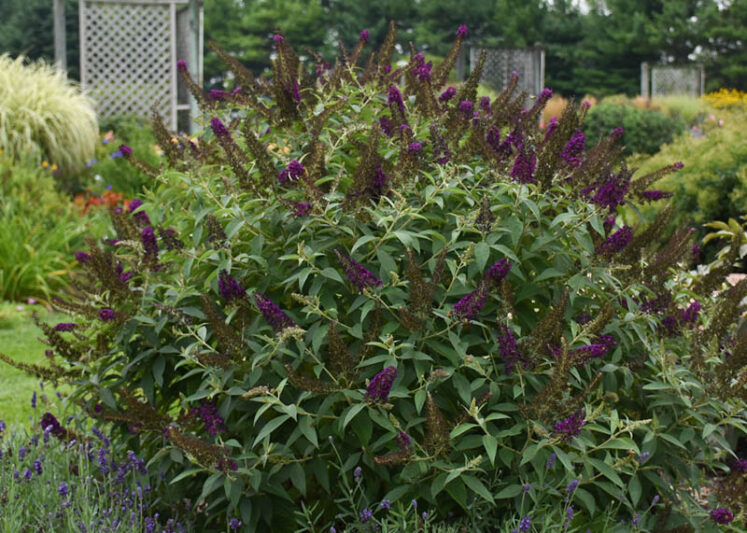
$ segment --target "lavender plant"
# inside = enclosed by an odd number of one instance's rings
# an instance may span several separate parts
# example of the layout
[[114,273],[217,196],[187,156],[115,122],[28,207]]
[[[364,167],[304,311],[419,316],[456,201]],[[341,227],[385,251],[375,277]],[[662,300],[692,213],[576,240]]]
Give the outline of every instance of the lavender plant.
[[[57,301],[60,308],[80,316],[71,332],[44,326],[51,348],[50,367],[27,370],[74,383],[77,402],[111,428],[119,442],[148,452],[151,464],[168,475],[177,494],[198,494],[200,531],[220,530],[235,515],[246,531],[292,531],[299,511],[312,529],[359,527],[376,501],[406,508],[413,499],[446,521],[519,515],[515,529],[529,532],[539,521],[532,508],[549,516],[560,507],[573,527],[593,526],[609,507],[628,521],[658,496],[658,531],[713,522],[716,498],[704,509],[695,492],[712,471],[730,469],[738,438],[745,438],[746,341],[739,324],[747,281],[724,290],[722,281],[741,252],[734,240],[722,260],[703,276],[690,276],[691,234],[686,227],[658,248],[669,209],[647,226],[623,227],[615,213],[630,197],[643,195],[676,164],[640,178],[622,164],[619,128],[591,147],[581,132],[586,106],[574,106],[543,130],[538,118],[551,92],[545,90],[528,110],[515,82],[493,102],[476,101],[482,58],[461,88],[444,86],[468,29],[460,26],[452,51],[434,68],[415,49],[407,66],[391,69],[394,27],[380,49],[364,57],[368,34],[330,69],[320,59],[311,72],[281,35],[275,37],[274,79],[258,79],[230,60],[240,87],[216,98],[190,83],[211,125],[197,144],[185,139],[167,154],[172,168],[157,174],[158,185],[133,212],[112,212],[116,235],[91,241],[77,293]],[[729,503],[734,524],[744,519],[743,504]],[[346,486],[353,477],[361,500],[348,500]],[[150,173],[134,153],[122,149],[130,162]],[[573,517],[564,503],[573,482]]]

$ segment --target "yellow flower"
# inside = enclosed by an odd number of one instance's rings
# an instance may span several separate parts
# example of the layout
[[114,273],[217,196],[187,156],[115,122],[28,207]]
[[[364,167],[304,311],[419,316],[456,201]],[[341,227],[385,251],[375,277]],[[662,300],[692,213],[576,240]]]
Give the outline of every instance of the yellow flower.
[[51,170],[54,171],[55,171],[59,168],[58,167],[56,164],[52,164],[51,166]]
[[42,163],[42,167],[45,168],[47,168],[49,165],[47,161],[45,159]]

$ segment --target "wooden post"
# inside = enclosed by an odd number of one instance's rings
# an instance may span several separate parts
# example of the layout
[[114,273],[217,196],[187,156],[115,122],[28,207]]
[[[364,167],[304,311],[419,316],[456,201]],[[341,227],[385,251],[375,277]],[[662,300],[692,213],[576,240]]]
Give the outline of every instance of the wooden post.
[[61,70],[66,70],[66,46],[65,23],[65,0],[53,0],[53,26],[54,40],[55,62]]
[[[200,7],[197,0],[190,0],[189,5],[190,25],[189,23],[190,34],[188,39],[189,47],[189,59],[188,63],[191,75],[198,85],[202,86],[201,66],[200,63],[201,58],[200,19]],[[199,128],[193,119],[200,114],[196,99],[190,95],[190,134],[194,134]]]
[[649,66],[647,62],[641,62],[641,96],[646,99],[650,99],[650,71]]

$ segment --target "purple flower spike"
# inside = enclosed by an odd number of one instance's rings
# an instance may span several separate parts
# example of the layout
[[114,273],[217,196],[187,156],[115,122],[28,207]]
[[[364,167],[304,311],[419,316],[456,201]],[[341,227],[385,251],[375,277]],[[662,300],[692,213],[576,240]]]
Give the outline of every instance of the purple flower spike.
[[419,153],[422,149],[422,146],[420,142],[415,141],[410,144],[408,148],[408,152],[411,154],[415,154]]
[[307,216],[311,213],[312,209],[312,204],[308,203],[300,202],[294,202],[293,207],[293,215],[298,218]]
[[401,112],[404,112],[404,105],[401,93],[396,85],[393,84],[389,86],[388,93],[388,104],[391,106],[396,105]]
[[131,156],[133,154],[133,150],[127,145],[123,144],[119,146],[119,150],[122,155],[122,156],[126,157],[126,158]]
[[633,228],[629,226],[623,226],[623,227],[608,237],[605,241],[598,245],[596,252],[600,255],[611,256],[620,252],[630,243],[633,237]]
[[710,512],[710,516],[716,523],[724,525],[731,523],[733,520],[733,513],[729,510],[725,508],[718,508]]
[[112,321],[116,316],[116,314],[112,309],[108,308],[104,308],[99,311],[98,315],[101,320],[105,322]]
[[564,440],[569,440],[578,435],[585,422],[582,410],[579,409],[572,414],[567,418],[558,422],[554,425],[553,432],[556,436],[560,436]]
[[285,329],[295,327],[296,325],[276,304],[262,293],[256,293],[254,297],[257,306],[263,317],[278,334]]
[[694,325],[697,320],[698,314],[701,308],[701,304],[697,301],[693,301],[688,307],[688,308],[682,311],[682,321],[686,324],[690,325]]
[[610,349],[607,344],[598,343],[600,344],[593,344],[577,348],[572,351],[573,356],[578,356],[579,365],[591,359],[596,359],[604,357]]
[[177,67],[178,72],[186,72],[188,69],[186,61],[182,59],[181,59],[176,62]]
[[273,39],[275,43],[277,46],[281,46],[284,42],[284,36],[280,34],[275,34],[273,37]]
[[456,94],[457,90],[455,86],[449,86],[443,91],[439,97],[439,101],[443,103],[447,102],[453,98]]
[[369,400],[385,402],[388,398],[395,378],[396,378],[398,371],[394,366],[389,366],[374,376],[367,387],[366,396]]
[[225,299],[227,303],[233,300],[239,300],[245,296],[245,289],[233,278],[230,275],[227,270],[220,270],[219,275],[218,286],[220,295]]
[[[586,138],[584,133],[579,130],[574,133],[561,152],[561,158],[570,166],[574,168],[578,167],[580,163],[579,155],[583,152],[586,144]],[[556,118],[555,125],[558,123]]]
[[465,100],[460,102],[458,109],[466,115],[471,116],[473,108],[473,102],[469,100]]
[[356,287],[359,291],[363,291],[366,287],[371,288],[377,287],[383,284],[382,280],[377,277],[371,272],[349,256],[343,253],[338,251],[337,255],[346,276],[352,285]]
[[225,138],[231,136],[227,128],[219,118],[211,118],[210,125],[213,132],[218,138]]
[[224,91],[216,89],[211,89],[208,94],[208,98],[213,101],[226,101],[231,95],[231,93]]
[[290,183],[291,181],[295,181],[303,175],[305,171],[303,164],[296,160],[292,160],[289,164],[287,168],[281,171],[278,175],[278,182],[284,185]]
[[503,258],[498,261],[491,266],[486,272],[484,277],[491,282],[496,285],[500,284],[500,283],[507,275],[511,268],[511,262],[507,259]]
[[475,290],[471,292],[458,301],[452,308],[452,314],[458,319],[467,321],[476,319],[487,298],[487,290],[482,285]]
[[506,369],[506,374],[511,374],[515,368],[516,364],[522,360],[522,354],[519,348],[513,333],[507,326],[503,325],[501,327],[501,335],[498,339],[498,343],[502,359]]
[[75,323],[59,323],[55,325],[54,330],[58,332],[67,332],[72,331],[79,325]]
[[537,183],[533,176],[537,162],[536,156],[532,151],[528,154],[523,151],[520,151],[515,160],[510,176],[515,180],[521,183]]
[[91,255],[85,252],[79,251],[75,253],[75,258],[79,263],[83,264],[90,260],[91,256]]
[[360,40],[364,43],[368,43],[370,34],[369,30],[365,29],[360,32]]
[[406,449],[410,446],[411,442],[411,440],[409,436],[405,433],[401,432],[397,435],[396,439],[398,447],[402,450]]
[[457,34],[457,38],[465,38],[468,32],[468,29],[466,25],[463,24],[458,27]]

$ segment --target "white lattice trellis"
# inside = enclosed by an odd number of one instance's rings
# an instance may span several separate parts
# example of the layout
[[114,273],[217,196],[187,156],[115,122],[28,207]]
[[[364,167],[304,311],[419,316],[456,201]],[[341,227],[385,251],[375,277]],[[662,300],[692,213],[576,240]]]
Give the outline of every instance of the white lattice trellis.
[[183,53],[183,42],[189,37],[182,34],[189,30],[182,21],[187,10],[183,5],[185,0],[79,0],[81,81],[84,88],[96,102],[98,114],[103,117],[127,113],[148,116],[153,105],[157,104],[160,112],[168,119],[173,130],[177,128],[177,110],[190,108],[188,101],[178,101],[177,53]]
[[[545,54],[542,48],[516,48],[514,49],[485,49],[487,53],[481,80],[497,92],[503,91],[508,85],[512,73],[516,72],[519,76],[519,81],[517,87],[518,91],[525,91],[530,95],[538,95],[544,87],[544,76]],[[471,47],[469,52],[470,64],[475,65],[483,48]]]
[[705,76],[703,67],[699,65],[687,67],[661,65],[651,66],[644,62],[641,66],[641,95],[647,97],[664,96],[674,94],[684,94],[697,97],[704,93]]

